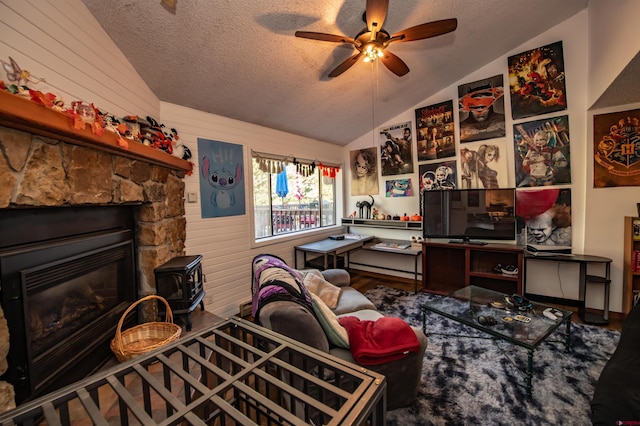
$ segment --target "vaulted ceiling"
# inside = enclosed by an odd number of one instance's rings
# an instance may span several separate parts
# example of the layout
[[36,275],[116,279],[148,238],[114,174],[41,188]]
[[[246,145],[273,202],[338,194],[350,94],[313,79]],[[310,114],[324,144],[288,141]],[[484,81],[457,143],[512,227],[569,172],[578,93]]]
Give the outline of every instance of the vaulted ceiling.
[[293,35],[297,30],[321,32],[355,37],[366,25],[362,19],[367,0],[198,0],[177,0],[175,14],[162,7],[159,0],[82,0],[160,100],[344,146],[369,131],[373,125],[385,122],[490,62],[587,7],[587,0],[391,0],[384,27],[390,34],[426,22],[451,18],[457,18],[458,26],[455,32],[428,39],[389,45],[388,50],[403,59],[411,71],[403,77],[396,76],[377,61],[370,63],[358,62],[338,77],[328,78],[329,72],[356,52],[352,45],[297,38]]

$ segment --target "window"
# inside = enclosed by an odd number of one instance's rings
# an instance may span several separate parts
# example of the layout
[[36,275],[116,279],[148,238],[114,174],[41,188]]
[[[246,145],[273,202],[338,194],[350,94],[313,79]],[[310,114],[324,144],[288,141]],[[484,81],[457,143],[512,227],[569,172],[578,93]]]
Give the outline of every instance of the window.
[[294,233],[311,229],[335,225],[336,216],[335,209],[335,178],[323,176],[322,170],[311,163],[292,162],[284,163],[282,159],[277,160],[254,157],[252,162],[253,170],[254,218],[256,240],[269,237]]

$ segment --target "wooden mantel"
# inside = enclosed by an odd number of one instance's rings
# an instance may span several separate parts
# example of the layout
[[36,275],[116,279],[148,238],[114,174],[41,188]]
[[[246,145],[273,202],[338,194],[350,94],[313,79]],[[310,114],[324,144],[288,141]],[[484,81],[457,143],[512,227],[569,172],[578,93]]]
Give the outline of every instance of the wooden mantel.
[[135,141],[129,140],[128,148],[121,147],[118,143],[118,137],[110,131],[106,131],[100,136],[93,134],[88,126],[80,130],[75,129],[71,118],[61,113],[43,106],[23,97],[0,90],[0,125],[47,137],[64,141],[69,143],[93,148],[130,158],[145,161],[176,170],[188,172],[192,171],[192,163],[169,154],[161,150],[149,147]]

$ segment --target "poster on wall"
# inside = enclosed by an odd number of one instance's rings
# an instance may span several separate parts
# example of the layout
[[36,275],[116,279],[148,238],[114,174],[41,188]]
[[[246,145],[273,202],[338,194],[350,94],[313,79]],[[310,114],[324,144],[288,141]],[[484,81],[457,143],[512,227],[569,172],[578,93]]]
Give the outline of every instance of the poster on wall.
[[380,140],[381,160],[382,176],[396,175],[410,173],[414,172],[413,165],[412,146],[413,142],[411,128],[411,121],[380,128]]
[[415,109],[417,142],[417,151],[418,161],[422,161],[445,158],[455,156],[454,120],[453,115],[453,101],[449,100],[441,103]]
[[532,246],[539,249],[550,246],[557,248],[571,248],[572,241],[571,198],[571,189],[546,188],[544,189],[516,190],[516,215],[524,221],[524,226],[518,235],[518,243]]
[[512,114],[513,120],[560,111],[567,110],[563,51],[562,40],[554,43],[508,57],[508,65]]
[[496,138],[505,136],[505,127],[503,75],[498,75],[493,77],[458,86],[460,129],[460,143]]
[[377,161],[377,152],[375,147],[351,151],[350,152],[351,178],[351,196],[366,195],[375,195],[379,194],[379,187]]
[[243,149],[242,145],[198,138],[198,146],[199,160],[201,213],[203,218],[209,218],[241,215],[245,214],[245,193],[244,180]]
[[640,109],[598,115],[594,115],[594,188],[624,186],[640,186]]
[[506,145],[503,139],[489,142],[475,142],[465,143],[460,150],[460,160],[461,168],[460,173],[462,189],[470,189],[483,188],[487,189],[500,188],[506,188],[508,185],[508,169],[506,160],[503,155],[506,151]]
[[549,186],[559,184],[571,184],[569,116],[565,115],[541,120],[526,122],[514,125],[514,143],[516,187]]
[[405,179],[395,179],[387,180],[385,186],[386,197],[403,197],[414,196],[410,177]]
[[456,168],[456,161],[444,161],[436,163],[425,164],[419,165],[419,174],[420,180],[419,184],[421,192],[425,190],[443,190],[456,189],[457,185]]

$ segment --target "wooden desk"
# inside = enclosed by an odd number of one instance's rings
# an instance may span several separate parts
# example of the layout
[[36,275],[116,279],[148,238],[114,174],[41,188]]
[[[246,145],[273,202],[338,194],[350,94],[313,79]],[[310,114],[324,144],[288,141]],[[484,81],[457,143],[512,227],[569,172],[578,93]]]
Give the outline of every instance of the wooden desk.
[[586,312],[586,287],[589,280],[587,274],[587,265],[590,263],[598,263],[605,264],[605,275],[604,280],[610,280],[610,267],[612,259],[604,257],[582,254],[552,254],[535,256],[527,253],[525,256],[525,263],[532,260],[539,261],[549,261],[571,263],[579,263],[579,301],[578,312],[579,316],[585,323],[594,324],[608,324],[608,300],[605,300],[605,316],[602,317],[595,314]]
[[403,244],[407,244],[407,241],[401,240],[383,240],[375,239],[364,244],[361,249],[371,251],[407,256],[414,256],[414,271],[408,271],[403,269],[387,267],[357,262],[351,262],[351,264],[362,266],[366,266],[373,267],[385,270],[389,270],[398,272],[413,273],[414,277],[414,293],[417,293],[418,285],[418,276],[422,275],[418,270],[419,259],[421,258],[422,250],[413,248],[410,246],[404,249],[387,248],[381,247],[376,247],[376,244],[380,242]]
[[307,253],[315,253],[322,254],[324,259],[323,265],[323,269],[328,269],[329,265],[328,260],[329,256],[333,256],[333,268],[337,268],[337,259],[340,254],[346,254],[346,261],[345,268],[348,269],[350,252],[362,248],[364,243],[373,239],[373,236],[362,236],[362,238],[356,239],[351,239],[335,240],[330,238],[294,247],[294,267],[298,270],[297,254],[300,250],[303,254],[303,269],[307,265]]

